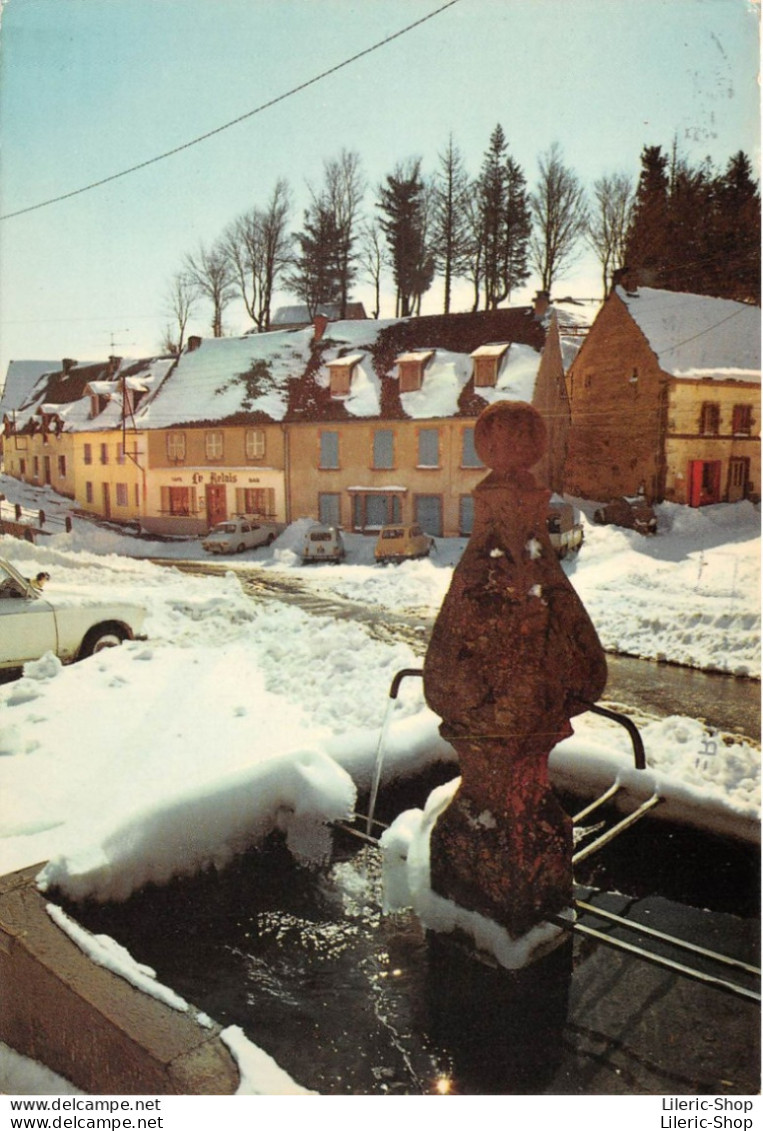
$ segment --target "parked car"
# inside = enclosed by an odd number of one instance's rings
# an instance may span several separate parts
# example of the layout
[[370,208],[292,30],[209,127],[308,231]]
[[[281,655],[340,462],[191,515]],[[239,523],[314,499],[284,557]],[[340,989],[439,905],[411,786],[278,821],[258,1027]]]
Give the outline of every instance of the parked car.
[[630,497],[624,496],[613,499],[602,507],[596,509],[593,516],[594,522],[598,524],[612,524],[635,530],[644,535],[657,533],[657,520],[653,507],[640,495]]
[[434,539],[423,531],[420,525],[399,523],[384,526],[380,531],[375,548],[375,557],[377,562],[400,561],[428,556],[434,544]]
[[279,532],[274,524],[265,524],[245,519],[237,518],[218,523],[202,541],[202,546],[205,551],[218,554],[235,552],[239,553],[248,549],[271,544]]
[[302,551],[302,560],[304,564],[315,562],[338,562],[344,560],[346,552],[341,533],[337,527],[328,525],[317,524],[310,527],[306,533]]
[[550,541],[560,559],[565,558],[569,552],[576,552],[582,544],[584,535],[582,524],[577,520],[574,507],[569,503],[553,495],[548,508],[547,527]]
[[23,576],[7,561],[0,559],[0,670],[21,668],[26,662],[37,659],[51,651],[65,663],[81,659],[128,640],[139,638],[146,610],[140,604],[75,597],[41,589],[42,574],[33,582]]

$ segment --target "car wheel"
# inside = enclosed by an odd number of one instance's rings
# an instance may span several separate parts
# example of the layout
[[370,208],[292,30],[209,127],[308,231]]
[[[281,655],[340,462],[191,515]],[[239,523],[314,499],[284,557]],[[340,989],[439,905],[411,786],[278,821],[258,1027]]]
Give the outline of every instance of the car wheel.
[[246,547],[244,543],[241,543],[237,548],[237,552],[239,553],[243,553],[244,552]]
[[118,646],[123,642],[127,635],[123,628],[117,625],[104,624],[91,629],[86,636],[80,650],[80,658],[92,656],[107,648]]
[[271,533],[267,537],[265,545],[269,546],[274,542],[276,535]]

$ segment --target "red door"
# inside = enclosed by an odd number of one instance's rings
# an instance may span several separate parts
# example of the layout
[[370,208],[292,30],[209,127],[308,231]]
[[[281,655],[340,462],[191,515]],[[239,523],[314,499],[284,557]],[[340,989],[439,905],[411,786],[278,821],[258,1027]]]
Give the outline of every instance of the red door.
[[720,502],[721,461],[709,461],[695,460],[689,462],[689,505],[695,507]]
[[209,526],[212,527],[227,519],[226,489],[224,485],[206,485],[206,494],[207,518]]

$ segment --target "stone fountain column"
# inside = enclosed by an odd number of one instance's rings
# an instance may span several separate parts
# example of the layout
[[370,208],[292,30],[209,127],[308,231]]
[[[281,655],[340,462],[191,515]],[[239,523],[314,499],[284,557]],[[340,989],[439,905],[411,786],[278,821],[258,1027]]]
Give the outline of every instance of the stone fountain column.
[[572,891],[572,825],[547,781],[550,749],[573,732],[569,720],[601,695],[606,683],[606,661],[594,627],[562,568],[547,536],[546,517],[550,492],[536,484],[530,470],[545,451],[546,431],[542,418],[530,404],[501,401],[484,410],[475,426],[475,447],[481,459],[491,470],[475,489],[474,529],[435,624],[424,667],[424,693],[429,706],[442,718],[441,733],[459,753],[461,786],[433,829],[430,844],[431,887],[443,897],[499,923],[515,938],[570,903]]

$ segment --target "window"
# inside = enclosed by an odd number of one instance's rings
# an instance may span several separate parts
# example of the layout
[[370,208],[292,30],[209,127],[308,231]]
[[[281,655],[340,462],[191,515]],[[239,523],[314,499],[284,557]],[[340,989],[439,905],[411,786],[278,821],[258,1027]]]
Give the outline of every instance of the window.
[[271,488],[244,488],[236,490],[236,509],[238,513],[256,516],[260,518],[275,518],[275,490]]
[[352,379],[356,365],[363,359],[363,354],[356,354],[336,359],[328,364],[330,383],[330,393],[332,398],[344,399],[350,396]]
[[25,476],[26,472],[26,460],[22,458],[19,462],[19,473],[21,477]]
[[439,467],[439,430],[435,428],[421,428],[418,434],[418,466],[435,468]]
[[39,478],[39,472],[40,468],[39,463],[39,457],[35,456],[33,459],[33,474],[34,478]]
[[461,466],[465,468],[478,468],[485,467],[477,454],[474,444],[474,427],[468,427],[463,429],[462,434],[462,451]]
[[442,516],[442,500],[440,495],[415,495],[414,500],[414,516],[415,520],[425,532],[433,536],[442,536],[443,529]]
[[129,503],[128,485],[125,483],[116,483],[116,502],[118,506],[128,507]]
[[66,460],[66,456],[62,455],[58,455],[58,473],[60,478],[66,478],[67,470]]
[[319,467],[322,469],[339,469],[339,436],[338,432],[332,431],[322,431],[320,434],[320,460]]
[[223,456],[224,446],[223,431],[209,431],[205,433],[205,448],[206,458],[211,461],[220,460]]
[[704,402],[701,409],[700,428],[701,435],[717,435],[719,432],[720,420],[720,411],[719,404],[714,402]]
[[399,361],[399,388],[401,393],[411,392],[419,390],[422,384],[422,369],[420,363],[416,361]]
[[92,504],[94,497],[93,487],[93,483],[88,480],[85,484],[85,492],[86,502]]
[[318,514],[319,522],[325,525],[334,526],[340,525],[340,495],[337,493],[319,493],[318,498]]
[[733,406],[732,429],[734,435],[751,435],[752,427],[752,405],[739,405]]
[[167,509],[170,515],[175,516],[187,516],[191,514],[191,489],[187,487],[170,487],[164,489],[167,493]]
[[482,346],[472,353],[474,383],[475,387],[495,387],[497,383],[499,366],[510,345],[506,343],[496,343]]
[[474,383],[476,387],[491,387],[495,386],[496,380],[496,363],[494,358],[490,357],[474,357]]
[[416,391],[422,388],[424,371],[434,354],[434,350],[423,350],[405,353],[398,356],[397,360],[398,370],[399,390],[401,394]]
[[117,464],[122,465],[125,463],[125,456],[124,447],[121,443],[116,446],[116,460]]
[[179,462],[185,460],[186,448],[186,437],[184,432],[178,431],[172,431],[167,433],[167,453],[168,459]]
[[262,430],[247,430],[245,437],[245,451],[247,459],[260,459],[264,457],[266,445],[266,433]]
[[104,465],[108,464],[109,460],[108,451],[108,446],[105,442],[100,445],[100,463]]
[[472,533],[474,520],[474,500],[472,495],[461,495],[459,502],[459,534],[462,536],[468,536]]
[[92,448],[91,444],[85,442],[83,452],[84,450],[84,463],[88,465],[92,464]]
[[394,433],[390,430],[375,430],[373,436],[373,469],[391,469],[394,465]]
[[137,509],[140,505],[140,489],[137,483],[134,486],[134,504]]
[[353,527],[357,530],[377,530],[382,526],[392,523],[401,521],[401,498],[400,493],[374,492],[359,492],[353,494]]

